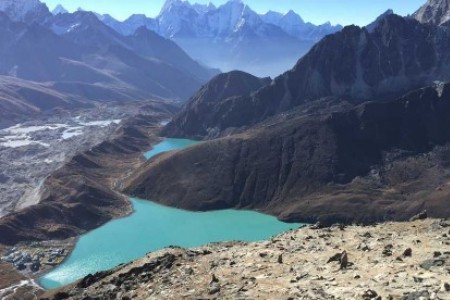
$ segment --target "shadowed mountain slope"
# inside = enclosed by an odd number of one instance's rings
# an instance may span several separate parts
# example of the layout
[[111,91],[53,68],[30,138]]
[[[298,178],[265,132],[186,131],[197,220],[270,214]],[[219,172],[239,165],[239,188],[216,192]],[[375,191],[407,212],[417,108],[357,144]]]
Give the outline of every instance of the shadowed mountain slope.
[[257,90],[263,86],[271,82],[271,78],[259,78],[240,71],[232,71],[234,72],[225,73],[218,75],[201,88],[188,102],[168,126],[164,130],[164,134],[174,136],[180,136],[193,138],[197,138],[208,134],[207,128],[198,133],[199,128],[206,120],[210,114],[211,110],[219,103],[227,98],[248,94]]
[[448,28],[419,23],[415,20],[390,14],[378,21],[376,27],[370,32],[365,28],[350,26],[335,34],[326,37],[311,49],[309,53],[299,60],[293,69],[278,77],[270,84],[249,95],[245,94],[240,97],[235,97],[216,102],[202,118],[202,123],[198,125],[194,135],[192,130],[194,126],[190,124],[177,124],[177,118],[171,126],[180,128],[177,133],[181,132],[185,126],[190,128],[189,135],[206,136],[205,132],[212,133],[207,137],[214,137],[228,129],[256,124],[275,114],[287,111],[299,105],[329,96],[343,97],[354,103],[359,103],[369,100],[394,98],[412,89],[428,85],[438,80],[445,81],[450,79],[450,32]]
[[204,210],[229,208],[254,209],[275,215],[285,220],[312,222],[319,220],[326,223],[341,222],[371,222],[387,220],[405,220],[425,208],[435,217],[444,217],[450,215],[448,200],[450,190],[447,185],[450,175],[448,170],[450,133],[446,130],[450,125],[450,85],[440,85],[415,91],[397,100],[380,103],[366,103],[349,110],[345,109],[333,113],[317,112],[306,114],[300,109],[272,118],[241,134],[205,142],[185,150],[160,156],[140,169],[131,177],[126,191],[132,195],[157,201],[163,204],[193,210]]

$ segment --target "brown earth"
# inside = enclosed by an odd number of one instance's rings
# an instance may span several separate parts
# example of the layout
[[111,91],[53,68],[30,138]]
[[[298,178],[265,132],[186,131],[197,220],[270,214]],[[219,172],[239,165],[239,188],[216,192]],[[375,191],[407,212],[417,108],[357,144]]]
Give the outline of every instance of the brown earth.
[[450,135],[446,128],[450,128],[450,84],[418,90],[394,101],[381,103],[371,102],[353,108],[329,113],[314,112],[307,114],[302,109],[279,115],[243,133],[224,138],[208,141],[182,151],[164,154],[145,164],[126,181],[126,193],[146,199],[152,199],[166,205],[192,210],[205,210],[231,208],[260,210],[288,221],[311,222],[320,221],[327,224],[360,222],[365,223],[394,220],[406,220],[426,208],[433,217],[448,217],[450,213],[450,173],[449,169]]
[[63,239],[76,236],[93,229],[114,218],[121,217],[131,212],[131,207],[125,196],[114,190],[121,179],[127,176],[129,172],[143,163],[142,152],[150,148],[152,144],[159,140],[158,133],[160,127],[159,123],[171,115],[167,113],[161,113],[154,116],[142,116],[133,118],[128,121],[115,132],[111,138],[88,151],[75,156],[63,167],[48,177],[45,181],[43,189],[43,195],[39,204],[26,208],[21,211],[10,214],[0,219],[0,244],[12,245],[22,241],[30,241],[56,239]]

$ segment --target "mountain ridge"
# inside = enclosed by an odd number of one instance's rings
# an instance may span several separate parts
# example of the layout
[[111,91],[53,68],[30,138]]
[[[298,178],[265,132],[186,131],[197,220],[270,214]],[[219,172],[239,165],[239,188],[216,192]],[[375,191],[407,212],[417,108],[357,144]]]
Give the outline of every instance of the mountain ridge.
[[[302,19],[293,12],[287,13],[286,21],[291,23],[291,25],[282,26],[283,18],[277,23],[265,21],[265,17],[255,12],[241,1],[229,1],[219,6],[209,5],[191,4],[187,1],[166,1],[159,15],[155,18],[149,18],[144,15],[132,15],[122,23],[106,15],[98,17],[122,35],[132,35],[138,27],[144,26],[167,38],[174,40],[191,56],[207,65],[216,66],[224,71],[230,71],[236,69],[241,69],[259,76],[276,76],[293,65],[301,55],[305,53],[314,43],[326,35],[340,30],[342,26],[332,26],[328,24],[317,26],[310,23],[299,22],[292,25],[292,22],[296,22]],[[264,73],[264,68],[271,70]],[[289,31],[292,26],[295,30]],[[288,18],[293,15],[298,17]],[[269,62],[275,60],[273,64]]]
[[422,23],[429,23],[435,25],[443,25],[450,26],[450,0],[427,0],[427,2],[412,15],[417,20]]
[[[93,13],[80,11],[73,13],[60,13],[54,16],[49,13],[39,22],[28,23],[11,20],[10,15],[16,12],[12,10],[4,10],[8,13],[0,11],[1,34],[0,53],[4,58],[0,63],[0,74],[30,81],[29,85],[36,83],[44,83],[50,94],[65,94],[72,104],[85,105],[90,101],[126,101],[156,99],[168,99],[183,100],[188,98],[192,93],[217,72],[202,66],[193,60],[176,44],[155,34],[146,33],[146,39],[136,36],[124,37],[100,21]],[[11,110],[15,107],[5,103]],[[62,105],[66,107],[77,107],[70,105]],[[39,13],[41,5],[36,9]],[[127,50],[129,55],[123,55]],[[31,11],[36,7],[32,6]]]
[[[326,37],[318,43],[290,70],[276,78],[272,83],[249,95],[227,99],[217,103],[204,118],[204,122],[198,125],[199,131],[197,135],[212,139],[229,128],[255,125],[269,117],[291,109],[299,105],[329,96],[337,96],[356,103],[382,98],[391,99],[399,96],[409,90],[432,84],[435,81],[449,81],[450,58],[446,49],[450,48],[450,32],[447,28],[424,24],[412,19],[390,14],[379,20],[376,27],[370,32],[365,27],[347,26],[342,31]],[[205,130],[215,134],[205,136]],[[182,132],[182,126],[179,126],[178,132]],[[414,35],[414,39],[406,38]],[[174,122],[171,127],[177,126]]]
[[450,136],[444,128],[449,127],[447,115],[450,111],[450,84],[445,84],[417,90],[395,100],[384,102],[367,102],[355,107],[327,111],[323,109],[305,113],[302,107],[285,114],[280,114],[240,133],[204,142],[184,150],[163,155],[145,164],[130,176],[126,184],[125,192],[130,195],[179,208],[200,211],[235,208],[256,210],[274,215],[285,221],[314,223],[318,221],[330,225],[334,223],[370,223],[393,220],[407,220],[424,209],[432,216],[439,218],[450,215],[447,202],[450,189],[443,185],[450,175],[447,169]]

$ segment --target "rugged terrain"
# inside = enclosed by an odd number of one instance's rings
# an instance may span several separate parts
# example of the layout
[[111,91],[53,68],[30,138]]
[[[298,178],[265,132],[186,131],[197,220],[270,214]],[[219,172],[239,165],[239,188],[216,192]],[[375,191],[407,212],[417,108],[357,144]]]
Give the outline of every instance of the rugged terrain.
[[175,0],[167,0],[163,6],[158,16],[154,18],[149,18],[142,14],[136,14],[121,22],[108,15],[100,15],[99,19],[115,30],[125,35],[133,34],[140,26],[145,27],[179,44],[191,57],[208,65],[227,71],[239,69],[260,76],[276,76],[290,68],[303,55],[310,49],[313,44],[328,34],[333,33],[342,29],[340,25],[333,26],[329,23],[315,25],[305,21],[293,11],[284,14],[271,11],[264,15],[260,15],[251,9],[247,3],[235,0],[227,1],[216,7],[213,3],[205,4],[192,4],[187,1]]
[[428,0],[427,3],[422,6],[413,16],[414,18],[423,23],[431,23],[431,24],[447,26],[450,25],[449,20],[450,22],[450,13],[449,15],[450,7],[450,0]]
[[41,189],[41,195],[39,203],[7,215],[0,219],[0,243],[11,245],[21,241],[45,240],[50,239],[62,239],[78,235],[91,229],[95,228],[113,218],[126,215],[131,210],[130,205],[124,196],[114,191],[113,187],[119,179],[125,177],[129,171],[141,164],[143,159],[141,152],[150,147],[151,143],[157,140],[156,131],[162,118],[154,118],[145,117],[135,119],[119,128],[112,137],[89,150],[76,155],[61,168],[46,178]]
[[0,171],[0,217],[9,212],[16,211],[36,203],[41,195],[40,188],[45,178],[62,166],[75,155],[88,150],[105,140],[113,133],[122,121],[138,114],[169,116],[176,108],[170,104],[157,101],[148,101],[142,102],[134,101],[129,103],[118,103],[106,105],[98,105],[94,108],[54,112],[50,114],[41,114],[32,121],[28,120],[15,125],[0,129],[0,160],[2,167]]
[[[267,242],[247,244],[230,242],[189,250],[175,248],[151,254],[139,261],[89,276],[74,285],[43,296],[57,299],[246,298],[364,299],[449,299],[449,223],[436,220],[390,223],[365,227],[339,225],[325,230],[322,225],[405,221],[425,209],[418,217],[448,218],[450,214],[450,136],[449,132],[450,96],[450,72],[450,32],[445,20],[449,9],[447,0],[431,0],[413,17],[400,17],[388,11],[367,27],[350,26],[322,40],[289,71],[271,81],[240,72],[219,75],[199,90],[163,132],[166,136],[204,138],[204,142],[184,150],[162,154],[147,162],[140,154],[159,140],[160,124],[172,111],[164,110],[158,115],[133,118],[111,133],[110,139],[77,155],[43,182],[39,203],[0,218],[0,245],[21,245],[29,242],[75,237],[131,210],[124,194],[155,200],[163,204],[191,210],[205,210],[231,208],[256,210],[274,215],[285,221],[319,222],[315,227],[288,233]],[[103,81],[102,88],[129,97],[148,95],[145,89],[149,84],[159,90],[158,95],[185,97],[190,91],[181,87],[196,88],[186,70],[175,68],[162,55],[169,52],[171,41],[165,40],[163,48],[154,48],[152,42],[162,39],[143,27],[126,38],[102,24],[92,13],[57,14],[35,25],[19,24],[1,17],[9,29],[25,32],[19,46],[29,49],[35,35],[42,34],[62,47],[47,49],[48,44],[39,44],[38,49],[52,54],[41,62],[52,67],[34,74],[26,65],[5,69],[9,75],[36,76],[34,80],[59,80],[61,68],[73,75]],[[58,91],[85,91],[70,81],[49,84]],[[167,10],[175,11],[184,1],[168,1]],[[251,12],[244,8],[243,19],[254,22]],[[187,27],[180,23],[176,35],[182,36]],[[37,137],[33,136],[28,142],[39,144]],[[247,32],[250,21],[239,28]],[[156,80],[169,79],[163,87]],[[11,281],[21,277],[12,272]],[[170,76],[179,71],[180,76]]]
[[0,4],[0,55],[4,58],[0,63],[0,126],[6,120],[13,121],[24,116],[29,117],[41,112],[50,112],[54,109],[75,109],[94,106],[99,103],[128,102],[155,99],[186,100],[205,82],[219,72],[201,65],[190,57],[176,44],[145,28],[140,28],[131,34],[126,36],[120,34],[101,22],[94,13],[82,11],[52,15],[44,4],[38,1],[27,0],[22,2],[4,1]]
[[[56,114],[6,128],[0,130],[0,158],[4,167],[1,172],[0,231],[0,253],[2,261],[0,267],[0,299],[8,294],[20,299],[34,298],[36,291],[41,289],[29,278],[35,278],[64,259],[74,245],[74,238],[84,232],[99,226],[112,218],[126,215],[131,209],[125,197],[115,191],[118,181],[143,162],[142,152],[150,148],[152,143],[159,141],[157,134],[160,127],[173,113],[178,108],[170,103],[158,101],[134,102],[133,103],[99,106],[95,109],[80,110]],[[38,270],[33,270],[30,266],[36,265]],[[24,264],[17,260],[22,256]],[[29,260],[24,259],[29,255]]]
[[251,94],[245,93],[240,96],[223,99],[214,103],[199,121],[193,118],[191,123],[180,122],[176,117],[171,127],[179,127],[177,133],[182,132],[184,128],[189,128],[187,135],[192,135],[195,127],[195,134],[213,139],[232,128],[255,125],[274,115],[288,111],[300,105],[332,96],[357,104],[367,101],[386,101],[402,95],[414,89],[430,85],[437,81],[448,82],[450,71],[450,29],[446,27],[420,23],[416,20],[389,14],[379,20],[370,32],[365,27],[348,26],[339,32],[324,38],[318,43],[290,70],[276,78],[270,83]]
[[201,128],[202,124],[207,123],[205,119],[211,115],[211,111],[216,107],[217,103],[229,98],[247,94],[255,91],[271,82],[271,78],[259,78],[241,71],[234,71],[218,75],[212,79],[206,84],[189,99],[182,109],[163,130],[163,134],[173,136],[171,137],[180,136],[196,139],[201,139],[206,135],[215,133],[208,132],[209,128]]
[[[167,136],[204,138],[204,143],[183,151],[161,156],[143,166],[131,176],[125,189],[127,193],[184,209],[201,210],[229,208],[256,209],[289,221],[336,223],[371,222],[407,219],[426,207],[433,217],[447,217],[450,213],[448,204],[449,190],[448,153],[450,137],[447,133],[450,97],[448,81],[450,72],[450,32],[448,27],[399,16],[388,11],[368,27],[347,26],[341,31],[323,39],[290,70],[260,88],[246,90],[240,95],[232,94],[229,98],[221,97],[221,93],[232,90],[232,82],[250,75],[231,73],[205,85],[173,119],[164,132]],[[445,1],[431,1],[435,10],[448,11]]]
[[256,209],[289,221],[334,223],[369,222],[396,220],[406,220],[423,209],[427,208],[432,216],[443,217],[450,215],[448,203],[449,189],[448,153],[450,138],[447,131],[450,111],[450,85],[440,85],[418,90],[391,102],[369,102],[351,109],[340,106],[330,112],[323,110],[307,112],[302,108],[277,116],[241,133],[205,142],[179,152],[162,155],[147,163],[128,178],[126,193],[146,199],[153,199],[167,205],[192,210],[203,210],[233,208]]
[[253,243],[228,242],[208,245],[200,248],[188,250],[173,248],[149,254],[144,258],[112,270],[91,275],[72,285],[43,295],[42,299],[309,299],[361,299],[365,300],[376,299],[412,300],[419,299],[450,299],[450,237],[450,223],[437,220],[420,220],[406,223],[387,223],[365,227],[353,226],[346,227],[340,226],[321,229],[306,228],[291,231],[263,242]]

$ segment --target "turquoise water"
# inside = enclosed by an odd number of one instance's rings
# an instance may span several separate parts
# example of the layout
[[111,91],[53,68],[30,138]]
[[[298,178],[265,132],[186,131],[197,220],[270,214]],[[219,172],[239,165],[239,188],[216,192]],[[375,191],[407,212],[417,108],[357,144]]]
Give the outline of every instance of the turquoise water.
[[[162,206],[149,201],[130,198],[135,212],[128,217],[112,221],[99,228],[80,237],[74,250],[65,262],[40,279],[40,283],[44,288],[51,289],[70,283],[89,274],[108,269],[144,256],[149,252],[162,249],[171,245],[176,245],[184,247],[193,247],[202,245],[212,242],[235,240],[252,241],[263,240],[286,230],[299,227],[299,224],[288,224],[279,221],[274,217],[250,211],[227,210],[206,212],[191,212]],[[192,145],[193,141],[167,139],[152,150],[154,155],[179,145],[178,149]],[[160,152],[154,151],[160,148]]]
[[191,140],[185,139],[165,139],[164,141],[154,146],[153,149],[144,154],[147,159],[148,159],[160,153],[175,150],[186,148],[190,146],[194,145],[198,143],[198,141]]

